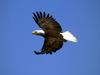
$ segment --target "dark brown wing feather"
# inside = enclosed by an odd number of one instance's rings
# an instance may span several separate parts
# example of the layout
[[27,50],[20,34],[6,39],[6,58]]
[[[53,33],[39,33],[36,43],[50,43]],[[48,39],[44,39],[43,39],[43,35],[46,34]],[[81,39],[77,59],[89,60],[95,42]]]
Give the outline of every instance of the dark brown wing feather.
[[[37,13],[33,13],[33,18],[34,20],[39,26],[41,28],[46,32],[48,32],[55,31],[56,33],[60,33],[62,30],[62,29],[59,23],[56,21],[55,20],[51,15],[44,13],[46,12],[41,13],[43,12],[35,12]],[[53,32],[53,33],[54,33],[55,32]]]

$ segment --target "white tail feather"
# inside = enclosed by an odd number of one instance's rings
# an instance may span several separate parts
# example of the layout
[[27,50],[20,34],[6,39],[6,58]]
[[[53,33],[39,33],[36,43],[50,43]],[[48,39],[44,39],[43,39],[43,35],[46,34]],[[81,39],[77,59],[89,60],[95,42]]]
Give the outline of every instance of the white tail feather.
[[64,31],[66,32],[60,33],[62,34],[64,39],[68,41],[75,42],[77,42],[77,38],[70,32],[68,31]]

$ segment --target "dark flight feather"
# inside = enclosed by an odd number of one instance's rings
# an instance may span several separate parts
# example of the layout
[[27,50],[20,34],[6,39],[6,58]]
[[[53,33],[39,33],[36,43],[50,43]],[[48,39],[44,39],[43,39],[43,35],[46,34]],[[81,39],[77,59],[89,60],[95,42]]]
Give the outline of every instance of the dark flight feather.
[[42,13],[40,11],[40,18],[42,18]]
[[49,13],[47,16],[48,19],[49,15]]
[[43,16],[45,19],[46,14],[47,13],[43,12]]

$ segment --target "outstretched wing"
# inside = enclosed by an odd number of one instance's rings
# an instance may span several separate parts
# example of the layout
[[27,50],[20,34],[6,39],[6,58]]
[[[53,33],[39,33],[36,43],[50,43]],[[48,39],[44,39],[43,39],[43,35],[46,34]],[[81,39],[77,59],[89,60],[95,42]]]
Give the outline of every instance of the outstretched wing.
[[[34,20],[39,26],[41,28],[46,32],[44,33],[48,32],[53,33],[56,32],[54,33],[59,33],[63,30],[62,29],[59,23],[56,21],[55,20],[51,15],[44,13],[46,12],[41,13],[43,12],[35,12],[37,13],[33,13],[33,18]],[[52,31],[53,31],[54,32],[52,32]]]
[[35,54],[39,55],[37,54],[46,54],[44,53],[48,54],[48,53],[52,54],[52,52],[55,52],[61,48],[63,44],[63,40],[61,35],[59,35],[58,38],[53,37],[49,37],[45,38],[45,40],[42,48],[40,52],[35,51],[34,50]]

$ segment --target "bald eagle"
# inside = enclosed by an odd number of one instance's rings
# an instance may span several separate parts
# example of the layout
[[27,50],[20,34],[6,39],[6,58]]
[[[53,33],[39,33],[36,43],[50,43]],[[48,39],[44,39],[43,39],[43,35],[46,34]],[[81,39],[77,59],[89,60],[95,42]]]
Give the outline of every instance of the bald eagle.
[[47,14],[44,12],[36,12],[34,13],[33,14],[33,18],[34,20],[41,29],[42,30],[36,30],[32,31],[32,34],[36,35],[40,35],[40,36],[44,37],[44,43],[42,49],[41,48],[40,52],[34,51],[34,53],[38,55],[41,54],[52,54],[52,52],[55,52],[61,48],[62,48],[64,42],[70,41],[75,42],[77,42],[77,39],[76,38],[72,33],[68,31],[62,32],[62,29],[60,25],[53,17],[53,15],[52,17],[49,13]]

